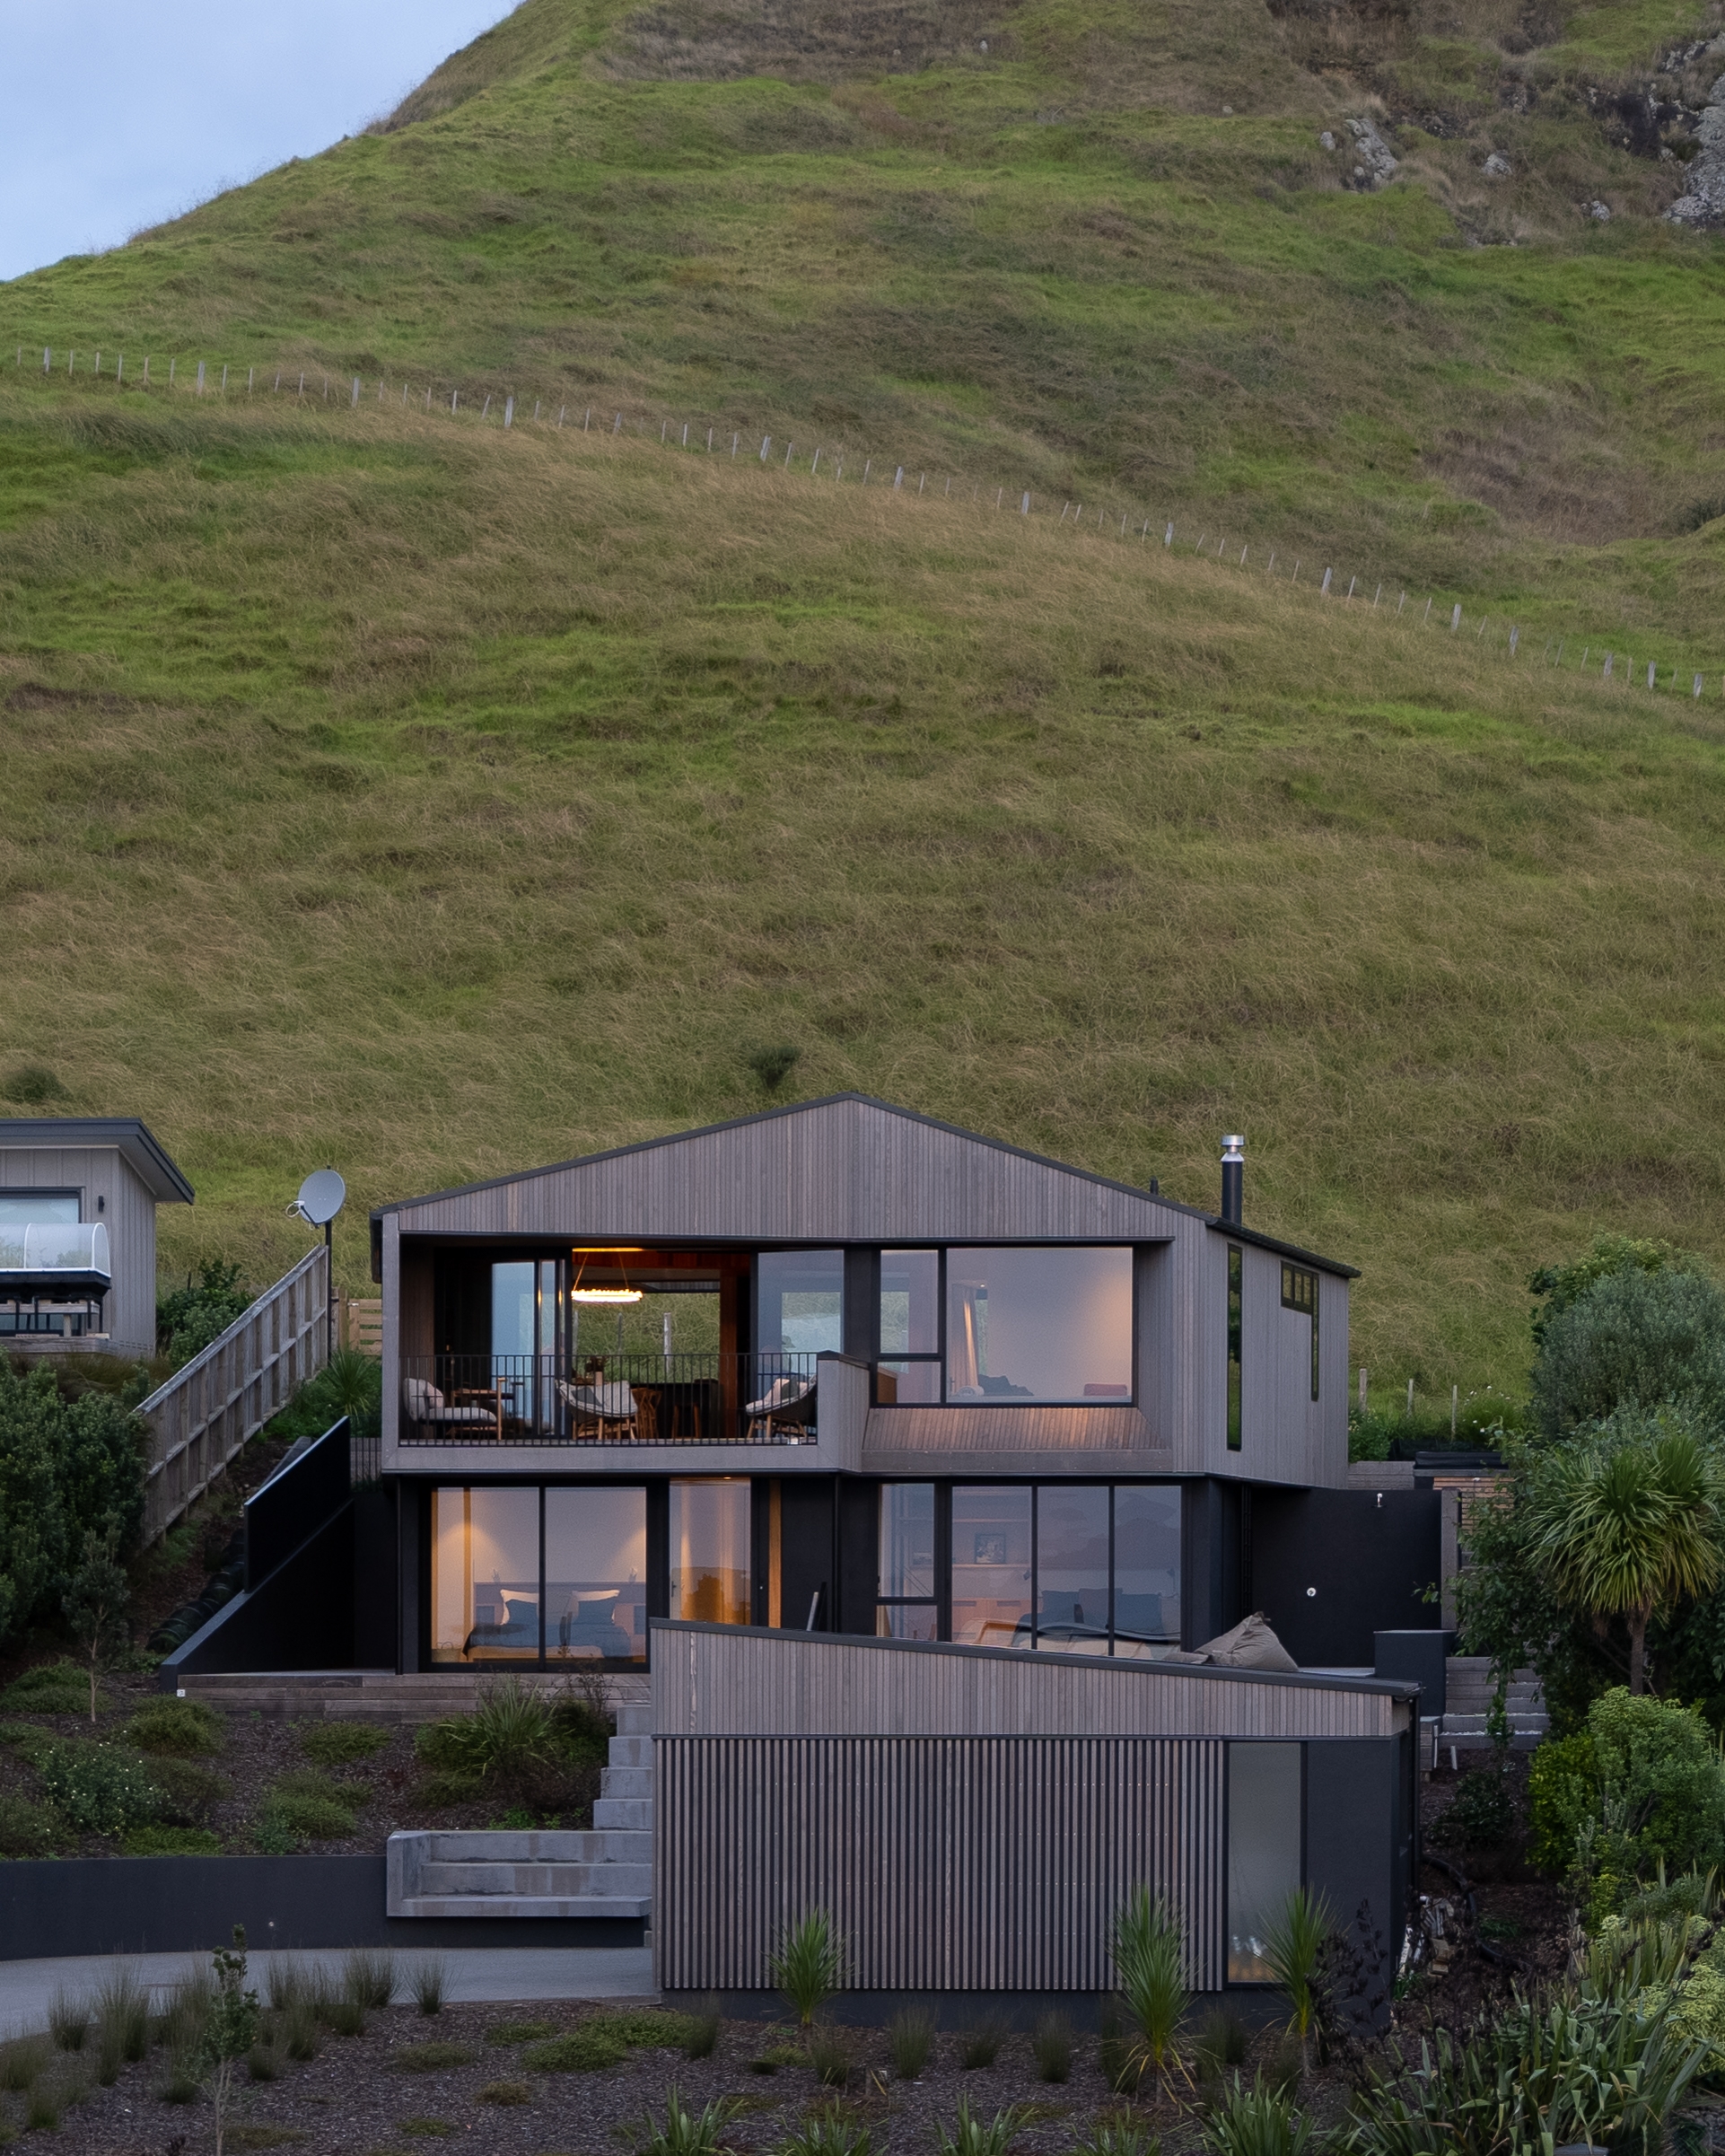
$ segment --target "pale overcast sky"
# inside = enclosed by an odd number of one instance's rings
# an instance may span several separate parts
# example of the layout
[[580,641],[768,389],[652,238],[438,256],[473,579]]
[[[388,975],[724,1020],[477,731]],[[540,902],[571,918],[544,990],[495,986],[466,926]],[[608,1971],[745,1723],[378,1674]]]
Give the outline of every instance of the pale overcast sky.
[[0,280],[74,254],[107,248],[233,183],[327,146],[390,109],[444,57],[512,11],[512,0],[0,0]]

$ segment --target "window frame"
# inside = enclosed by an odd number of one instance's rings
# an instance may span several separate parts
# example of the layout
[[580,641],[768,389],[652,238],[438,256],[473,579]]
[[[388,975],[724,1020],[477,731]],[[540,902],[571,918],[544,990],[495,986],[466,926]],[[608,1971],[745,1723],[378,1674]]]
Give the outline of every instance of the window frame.
[[1244,1246],[1230,1242],[1226,1253],[1226,1311],[1225,1418],[1226,1449],[1232,1453],[1243,1450],[1244,1421],[1243,1388]]
[[1309,1317],[1310,1326],[1310,1399],[1315,1402],[1320,1398],[1320,1338],[1319,1316],[1321,1284],[1317,1269],[1302,1266],[1283,1259],[1281,1269],[1282,1290],[1281,1301],[1283,1309]]

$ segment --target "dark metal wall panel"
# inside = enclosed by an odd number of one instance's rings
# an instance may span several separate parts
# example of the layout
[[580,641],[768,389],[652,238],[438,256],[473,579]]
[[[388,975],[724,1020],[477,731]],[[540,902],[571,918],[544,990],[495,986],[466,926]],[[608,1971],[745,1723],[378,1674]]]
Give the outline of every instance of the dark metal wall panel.
[[666,1989],[740,1991],[771,1988],[770,1957],[787,1926],[814,1907],[829,1911],[847,1947],[852,1990],[1102,1991],[1113,1983],[1108,1941],[1116,1911],[1139,1884],[1167,1896],[1184,1918],[1189,1980],[1196,1990],[1219,1989],[1222,1972],[1223,1745],[1220,1741],[1145,1738],[660,1737],[655,1743],[654,1937],[658,1983]]

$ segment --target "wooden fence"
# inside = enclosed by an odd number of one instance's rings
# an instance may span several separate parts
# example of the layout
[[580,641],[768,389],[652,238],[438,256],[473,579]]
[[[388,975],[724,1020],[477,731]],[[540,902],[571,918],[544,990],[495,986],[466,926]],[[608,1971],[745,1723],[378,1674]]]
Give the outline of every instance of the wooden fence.
[[328,1271],[326,1252],[320,1242],[202,1352],[143,1402],[138,1411],[149,1430],[143,1538],[148,1547],[182,1515],[254,1433],[288,1402],[295,1389],[324,1366],[328,1349]]
[[354,1349],[380,1360],[382,1351],[382,1299],[352,1299],[338,1293],[337,1296],[337,1343],[342,1347]]

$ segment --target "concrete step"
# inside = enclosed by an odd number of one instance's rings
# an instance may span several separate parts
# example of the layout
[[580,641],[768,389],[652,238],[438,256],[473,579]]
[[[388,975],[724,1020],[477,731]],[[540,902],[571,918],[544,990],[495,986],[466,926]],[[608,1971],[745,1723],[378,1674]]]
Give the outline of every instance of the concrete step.
[[615,1706],[617,1735],[651,1735],[652,1728],[652,1712],[650,1699],[620,1701]]
[[390,1838],[416,1843],[418,1858],[426,1862],[477,1862],[541,1863],[555,1862],[652,1862],[652,1837],[650,1832],[613,1829],[543,1829],[518,1831],[468,1829],[433,1830]]
[[417,1889],[420,1896],[520,1895],[566,1897],[596,1895],[651,1895],[652,1862],[628,1863],[613,1862],[530,1863],[430,1862],[421,1865]]
[[652,1740],[651,1736],[630,1733],[618,1733],[609,1740],[609,1755],[610,1766],[617,1768],[637,1767],[651,1768],[652,1762]]
[[652,1771],[648,1766],[611,1766],[601,1770],[601,1796],[605,1799],[651,1799],[652,1794]]
[[[180,1688],[185,1696],[232,1712],[258,1713],[270,1719],[312,1720],[354,1719],[413,1724],[473,1709],[482,1686],[495,1682],[502,1672],[456,1670],[400,1674],[390,1671],[223,1672],[188,1675]],[[647,1678],[633,1674],[604,1678],[607,1699],[613,1712],[626,1718],[630,1735],[650,1731],[652,1717]],[[515,1672],[528,1687],[555,1696],[563,1694],[568,1681],[560,1672]]]
[[609,1798],[602,1796],[594,1802],[593,1821],[595,1828],[635,1830],[650,1832],[652,1823],[652,1805],[651,1797]]
[[413,1918],[451,1919],[455,1918],[527,1918],[644,1919],[652,1914],[650,1895],[556,1897],[508,1896],[412,1896],[390,1908],[390,1915]]

